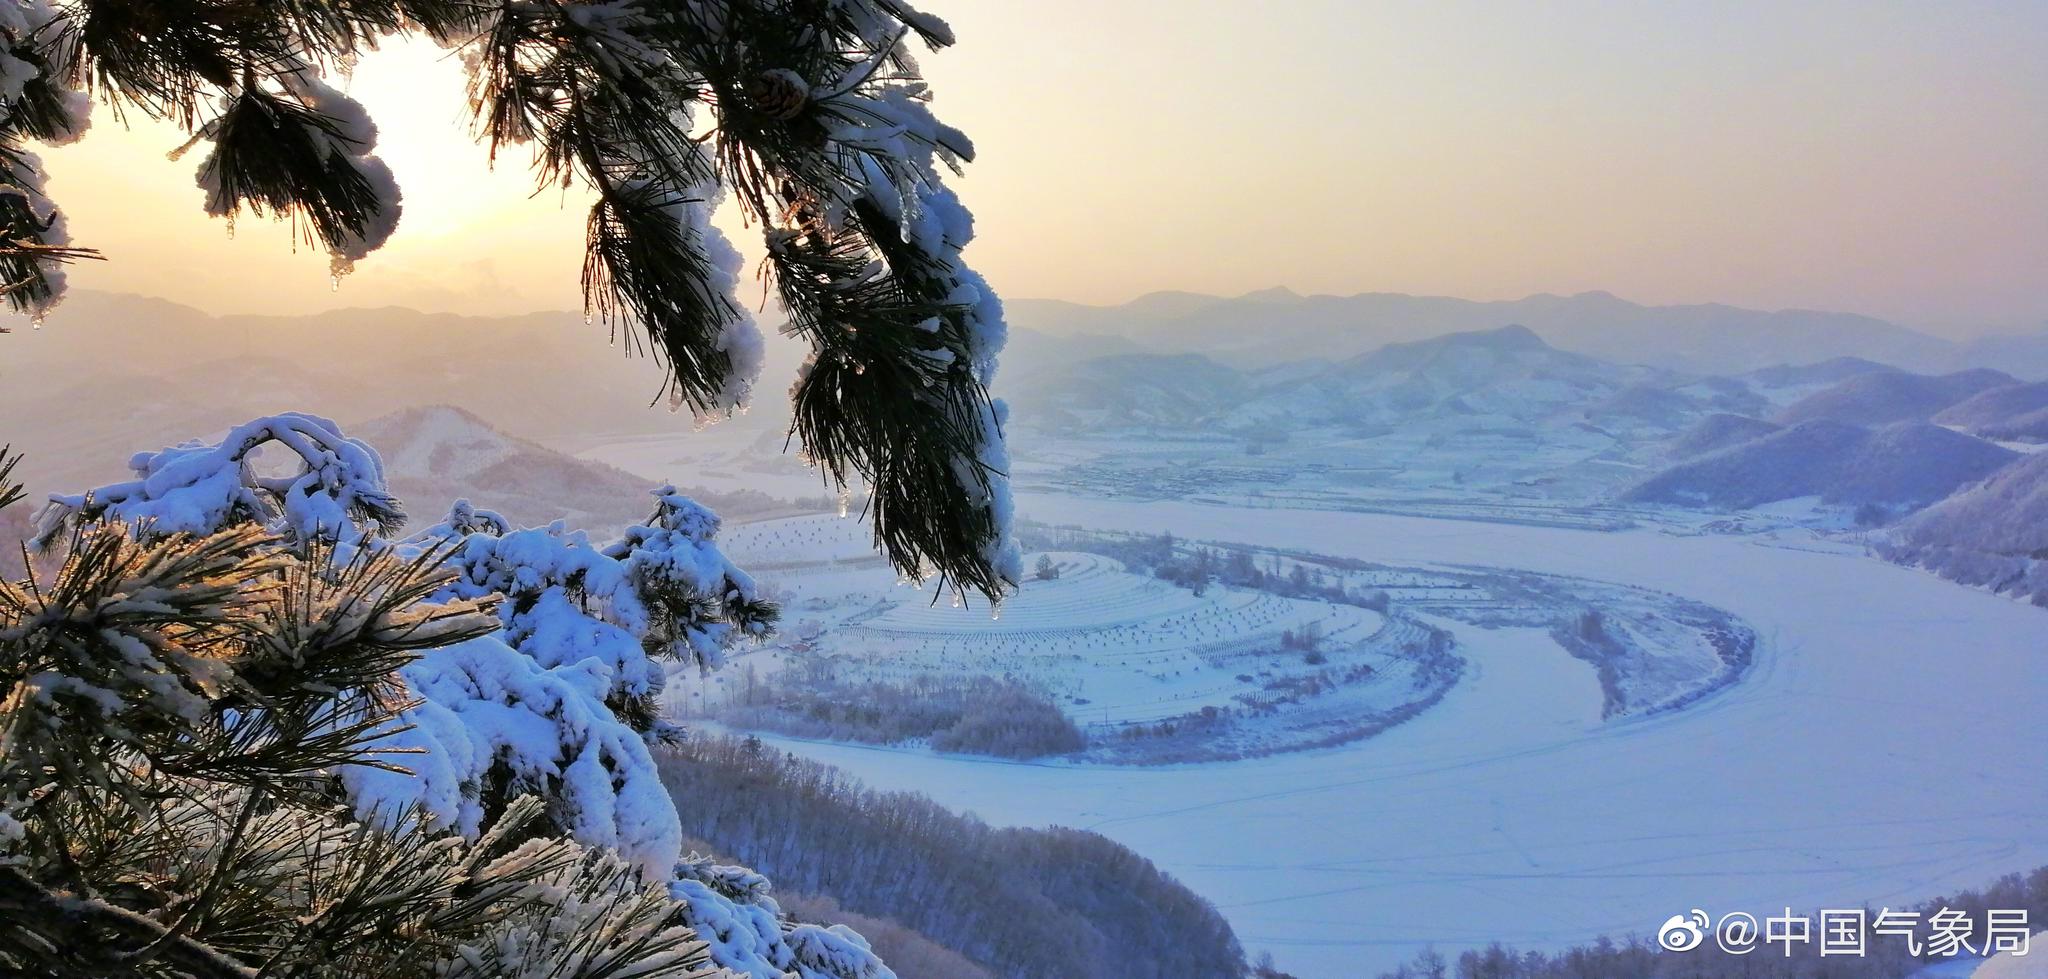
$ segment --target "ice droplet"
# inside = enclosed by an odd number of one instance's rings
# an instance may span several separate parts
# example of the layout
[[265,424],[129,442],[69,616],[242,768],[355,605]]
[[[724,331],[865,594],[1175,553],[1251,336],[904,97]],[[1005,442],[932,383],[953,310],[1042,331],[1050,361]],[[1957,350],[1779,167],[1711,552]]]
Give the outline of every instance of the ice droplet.
[[963,608],[965,604],[963,595],[957,591],[952,595],[951,606],[956,609]]
[[338,274],[330,274],[331,292],[338,292],[340,288],[342,277]]
[[843,519],[848,516],[850,503],[851,493],[850,488],[842,488],[838,495],[837,505],[839,517]]
[[32,329],[36,331],[42,330],[45,322],[45,313],[39,310],[32,315],[31,322]]

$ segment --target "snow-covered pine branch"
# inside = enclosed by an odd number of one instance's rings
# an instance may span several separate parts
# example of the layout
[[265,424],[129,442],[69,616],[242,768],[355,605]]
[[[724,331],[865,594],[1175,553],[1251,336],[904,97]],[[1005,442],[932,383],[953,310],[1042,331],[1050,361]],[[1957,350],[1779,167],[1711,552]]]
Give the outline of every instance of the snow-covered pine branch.
[[52,41],[63,29],[58,9],[48,0],[8,0],[0,5],[0,292],[15,309],[30,314],[38,321],[61,301],[65,288],[64,262],[94,254],[72,246],[64,217],[44,191],[46,179],[40,158],[22,144],[30,140],[59,146],[81,138],[89,126],[89,101],[78,76],[72,49]]
[[[68,581],[97,567],[111,584],[76,592],[95,597],[85,648],[104,639],[122,664],[107,673],[74,668],[0,670],[29,678],[8,701],[41,706],[34,728],[100,736],[96,724],[134,716],[136,690],[162,702],[151,716],[174,732],[213,730],[223,699],[245,688],[238,664],[184,651],[177,643],[144,631],[127,640],[110,631],[124,619],[167,623],[179,640],[214,649],[236,636],[268,636],[264,608],[289,613],[274,634],[247,647],[269,650],[277,665],[262,674],[312,697],[318,723],[274,726],[277,738],[315,731],[326,752],[293,755],[307,769],[291,783],[330,781],[343,794],[341,814],[294,816],[320,838],[410,840],[420,832],[493,852],[509,817],[562,837],[537,868],[489,864],[493,876],[548,882],[533,892],[549,899],[520,912],[536,923],[462,949],[448,974],[527,974],[567,932],[545,921],[577,916],[576,932],[627,936],[629,949],[646,966],[708,962],[758,979],[893,979],[863,940],[846,930],[787,923],[768,894],[765,880],[685,856],[675,800],[660,780],[650,746],[668,735],[654,707],[666,672],[662,660],[715,664],[733,643],[766,636],[778,614],[716,545],[719,518],[669,486],[655,490],[647,522],[600,546],[560,525],[515,530],[499,515],[458,500],[445,520],[410,538],[397,537],[404,509],[385,489],[382,460],[331,422],[299,413],[256,419],[208,442],[137,454],[134,479],[51,501],[42,516],[46,540],[69,531]],[[0,666],[51,619],[28,592],[0,583]],[[34,779],[8,777],[0,831],[40,825],[20,817]],[[18,764],[83,752],[85,741],[36,753],[8,740],[8,758]],[[249,831],[266,840],[305,844],[298,831],[263,816]],[[383,650],[377,657],[324,663],[364,644]],[[192,830],[194,840],[235,839],[233,827]],[[204,813],[234,813],[237,804],[209,804]]]
[[875,540],[901,572],[998,598],[1021,577],[1012,535],[1002,407],[987,394],[1005,334],[1001,302],[963,259],[973,221],[942,177],[974,156],[971,141],[933,116],[909,46],[913,37],[936,49],[953,41],[947,25],[899,0],[737,0],[660,4],[629,0],[326,0],[304,3],[168,4],[160,0],[106,0],[55,7],[45,0],[7,0],[0,21],[0,113],[0,219],[14,248],[0,250],[11,302],[38,315],[61,296],[61,270],[62,218],[42,196],[40,165],[22,144],[71,138],[83,130],[83,85],[117,108],[175,121],[206,147],[199,174],[207,211],[230,219],[244,210],[291,220],[330,252],[336,279],[392,237],[401,207],[397,181],[375,154],[377,130],[361,106],[323,80],[390,35],[421,35],[458,50],[468,70],[476,132],[492,148],[530,146],[538,181],[590,190],[582,280],[586,312],[663,362],[669,403],[710,419],[744,406],[762,362],[762,339],[739,297],[741,256],[710,221],[713,209],[730,197],[764,233],[773,289],[812,355],[793,387],[794,433],[831,483],[867,482]]
[[[38,518],[38,541],[45,546],[78,521],[108,520],[132,524],[150,534],[202,534],[240,523],[255,523],[302,542],[347,540],[402,527],[406,516],[398,502],[385,490],[382,462],[369,446],[343,435],[332,421],[308,414],[287,413],[255,420],[232,429],[218,444],[194,440],[154,452],[137,453],[127,464],[137,478],[74,495],[55,495]],[[264,476],[257,471],[255,452],[271,445],[296,456],[295,471],[282,476]]]

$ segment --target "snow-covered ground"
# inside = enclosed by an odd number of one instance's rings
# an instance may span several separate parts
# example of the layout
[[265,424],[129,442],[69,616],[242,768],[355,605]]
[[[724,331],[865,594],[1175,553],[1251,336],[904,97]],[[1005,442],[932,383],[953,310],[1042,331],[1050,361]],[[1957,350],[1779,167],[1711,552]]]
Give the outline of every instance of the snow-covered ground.
[[[1135,763],[1251,755],[1364,736],[1424,707],[1456,679],[1456,661],[1428,627],[1353,604],[1283,596],[1256,589],[1212,585],[1202,593],[1127,569],[1114,558],[1078,551],[1045,552],[1057,578],[1028,577],[995,618],[977,597],[967,609],[896,580],[896,573],[874,554],[868,525],[857,518],[810,515],[734,525],[721,543],[785,605],[783,636],[767,649],[743,654],[725,669],[705,677],[683,670],[667,690],[671,710],[683,716],[710,714],[753,691],[751,676],[772,681],[813,655],[830,658],[835,676],[861,682],[982,676],[1023,680],[1045,691],[1098,741],[1092,757]],[[1286,647],[1288,634],[1316,634],[1315,655]],[[1154,731],[1161,722],[1203,717],[1199,730]]]
[[[722,544],[769,588],[786,610],[782,637],[708,675],[683,669],[667,687],[667,704],[679,716],[795,734],[819,733],[809,721],[790,728],[753,710],[797,691],[843,700],[838,684],[955,682],[972,678],[1020,680],[1043,691],[1090,736],[1091,747],[1071,760],[1156,764],[1232,759],[1333,745],[1373,735],[1435,705],[1463,668],[1449,633],[1422,620],[1430,615],[1482,626],[1521,626],[1552,630],[1578,658],[1601,665],[1607,717],[1681,709],[1742,676],[1756,638],[1747,626],[1720,610],[1667,593],[1563,576],[1473,568],[1394,566],[1225,542],[1200,545],[1219,568],[1234,562],[1237,585],[1213,582],[1200,593],[1127,565],[1131,536],[1035,527],[1029,531],[1053,577],[1026,576],[995,618],[961,610],[903,582],[875,553],[865,520],[807,514],[735,525]],[[1273,587],[1252,584],[1256,574],[1272,575]],[[1389,615],[1365,606],[1387,600]]]
[[1473,669],[1434,711],[1370,740],[1346,747],[1232,763],[1150,769],[1001,763],[841,745],[783,742],[883,787],[915,789],[1000,824],[1089,826],[1135,848],[1219,904],[1251,951],[1272,950],[1281,966],[1309,978],[1366,976],[1430,943],[1445,948],[1494,940],[1551,947],[1607,934],[1648,933],[1671,913],[1900,904],[2048,862],[2048,778],[2028,749],[2048,730],[2048,613],[1860,556],[1780,546],[1766,539],[1579,530],[1356,513],[1264,510],[1039,496],[1022,500],[1023,513],[1038,520],[1295,548],[1391,563],[1489,565],[1648,586],[1722,607],[1750,622],[1764,639],[1744,681],[1683,712],[1600,723],[1601,694],[1590,667],[1566,656],[1543,631],[1453,625]]
[[[1055,581],[1027,581],[997,620],[962,612],[917,593],[834,636],[833,645],[858,651],[881,668],[900,673],[931,671],[1027,675],[1088,706],[1079,714],[1108,723],[1160,720],[1207,706],[1228,708],[1245,687],[1228,669],[1238,661],[1276,657],[1281,630],[1320,626],[1332,649],[1362,643],[1384,627],[1382,616],[1369,610],[1281,598],[1247,590],[1217,588],[1205,597],[1157,579],[1125,573],[1113,560],[1089,554],[1058,554],[1064,574]],[[1404,662],[1386,652],[1371,649],[1364,654],[1381,673],[1400,672]],[[1225,653],[1242,649],[1244,657],[1225,658]]]

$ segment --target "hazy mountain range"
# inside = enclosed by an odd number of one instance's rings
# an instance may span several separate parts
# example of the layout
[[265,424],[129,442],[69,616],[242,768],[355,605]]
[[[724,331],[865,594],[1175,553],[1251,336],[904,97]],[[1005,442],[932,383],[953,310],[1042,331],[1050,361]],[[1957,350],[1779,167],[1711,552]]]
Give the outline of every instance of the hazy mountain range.
[[[1742,311],[1727,307],[1642,307],[1600,294],[1494,304],[1383,295],[1343,299],[1265,292],[1234,299],[1161,293],[1112,310],[1024,301],[1011,304],[1018,323],[1043,322],[1047,311],[1073,313],[1050,329],[1015,328],[997,390],[1012,400],[1017,457],[1028,462],[1045,441],[1094,436],[1113,449],[1141,432],[1294,446],[1244,472],[1248,480],[1307,469],[1408,474],[1404,486],[1543,486],[1567,499],[1630,491],[1633,498],[1744,506],[1778,490],[1813,489],[1826,499],[1927,501],[1932,488],[1974,479],[2005,450],[1948,439],[2024,439],[2048,426],[2048,386],[1982,367],[1927,374],[1892,367],[1908,353],[1943,360],[1969,349],[1860,316]],[[490,318],[424,314],[404,309],[349,310],[304,317],[215,317],[156,299],[85,292],[74,298],[44,330],[0,339],[0,436],[26,450],[33,489],[73,489],[122,477],[126,456],[283,409],[311,410],[376,433],[395,457],[420,460],[393,473],[420,482],[413,496],[443,496],[516,454],[523,470],[555,472],[562,460],[535,455],[618,435],[687,434],[694,420],[647,405],[660,386],[657,366],[606,344],[606,330],[564,312]],[[787,413],[779,394],[800,346],[775,341],[756,412],[701,435],[756,452],[779,452]],[[564,494],[595,474],[559,471],[560,478],[507,490],[538,517],[558,510],[609,526],[630,515],[582,507]],[[1917,459],[1940,470],[1923,482],[1859,478],[1890,471],[1874,454]],[[1759,366],[1717,372],[1671,365],[1722,347]],[[1588,353],[1562,337],[1588,344],[1642,343],[1644,356]],[[1466,320],[1480,328],[1380,342]],[[456,405],[461,411],[384,417],[432,405]],[[1493,321],[1522,314],[1547,326]]]
[[[1558,349],[1525,325],[1512,325],[1391,344],[1340,361],[1300,360],[1261,369],[1244,369],[1204,355],[1124,353],[1075,361],[1027,362],[1002,383],[1017,406],[1017,424],[1027,429],[1103,431],[1124,427],[1202,427],[1215,433],[1333,426],[1354,430],[1466,420],[1505,420],[1521,425],[1589,425],[1621,433],[1668,433],[1713,412],[1755,416],[1777,413],[1781,406],[1868,374],[1918,377],[1869,361],[1831,361],[1805,368],[1780,367],[1734,375],[1704,375],[1613,361]],[[1057,346],[1059,340],[1025,335],[1019,346]]]
[[515,317],[463,317],[395,308],[346,310],[307,316],[214,316],[170,302],[137,296],[79,291],[42,328],[0,337],[0,438],[25,452],[24,474],[34,488],[77,488],[124,477],[123,463],[133,452],[218,433],[232,424],[284,410],[303,410],[333,418],[347,428],[401,409],[439,404],[458,405],[505,432],[532,439],[691,431],[692,417],[649,406],[661,384],[654,362],[608,345],[606,329],[568,313],[539,313]]
[[1993,366],[2029,378],[2048,378],[2048,331],[1955,342],[1864,315],[1802,310],[1762,311],[1723,305],[1644,306],[1600,291],[1564,296],[1541,294],[1517,300],[1490,302],[1384,293],[1302,296],[1281,288],[1232,297],[1157,292],[1118,306],[1090,306],[1055,300],[1013,299],[1005,304],[1013,326],[1057,336],[1111,335],[1158,353],[1199,352],[1243,366],[1260,367],[1301,359],[1343,360],[1391,343],[1521,323],[1559,348],[1611,360],[1703,373],[1733,373],[1782,364],[1806,364],[1850,355],[1915,370],[1945,372],[1973,366]]
[[[1160,436],[1195,440],[1234,437],[1265,446],[1246,478],[1324,494],[1415,484],[1417,472],[1440,490],[1584,500],[1610,495],[1619,501],[1727,510],[1801,498],[1850,509],[1875,504],[1879,516],[1915,511],[2012,465],[2021,455],[1997,440],[2025,440],[2048,411],[2048,385],[1987,368],[1923,375],[1854,356],[1719,375],[1620,363],[1556,348],[1528,327],[1512,325],[1392,344],[1339,361],[1300,360],[1261,369],[1240,369],[1203,355],[1122,353],[1066,364],[1044,363],[1013,391],[1020,444],[1091,437],[1111,451],[1091,463],[1096,472],[1119,465],[1114,447],[1146,445]],[[1121,482],[1127,492],[1147,484],[1190,488],[1148,453],[1126,463],[1136,477]],[[1198,465],[1227,474],[1228,459],[1212,453]],[[1404,484],[1368,474],[1406,472]],[[1354,473],[1340,479],[1309,472]]]

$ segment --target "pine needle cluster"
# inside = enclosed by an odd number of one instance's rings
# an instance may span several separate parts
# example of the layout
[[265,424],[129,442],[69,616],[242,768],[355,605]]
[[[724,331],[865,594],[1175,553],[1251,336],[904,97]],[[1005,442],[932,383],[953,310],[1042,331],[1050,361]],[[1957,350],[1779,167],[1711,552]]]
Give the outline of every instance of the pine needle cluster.
[[[711,975],[710,957],[680,902],[613,853],[547,834],[544,801],[532,795],[513,799],[478,839],[466,839],[410,811],[361,820],[338,791],[332,772],[344,764],[406,771],[387,739],[407,703],[394,671],[424,651],[483,636],[501,627],[488,601],[424,601],[451,580],[441,554],[362,550],[346,561],[247,523],[213,533],[146,534],[116,522],[73,530],[63,567],[43,580],[0,581],[0,974],[64,977],[439,976],[637,977]],[[0,453],[0,506],[19,500],[10,459]]]

